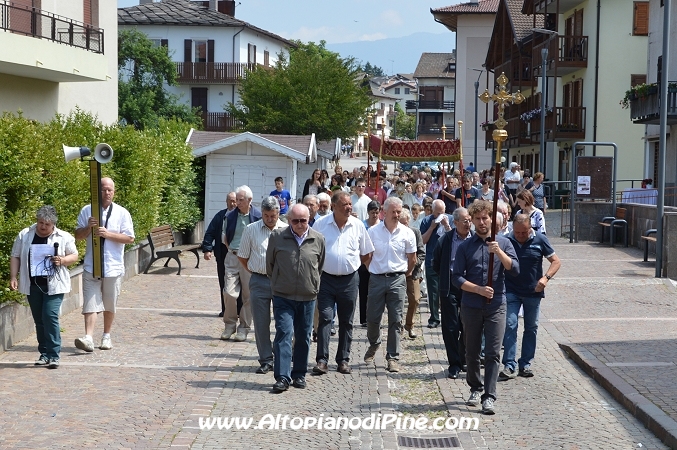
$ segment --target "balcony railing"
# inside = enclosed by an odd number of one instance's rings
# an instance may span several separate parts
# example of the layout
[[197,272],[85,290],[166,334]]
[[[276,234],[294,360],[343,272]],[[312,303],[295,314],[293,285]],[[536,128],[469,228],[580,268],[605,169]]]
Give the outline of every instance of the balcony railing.
[[[426,109],[430,109],[445,110],[453,111],[455,106],[453,101],[433,100],[418,100],[418,110]],[[417,100],[408,100],[405,104],[406,110],[417,110]]]
[[[634,123],[639,124],[660,124],[660,90],[656,88],[656,92],[630,100],[630,115]],[[668,112],[667,121],[669,125],[677,124],[677,88],[672,88],[668,88],[667,108]]]
[[541,49],[547,46],[548,50],[547,71],[547,75],[561,75],[570,73],[581,68],[587,67],[588,53],[588,36],[566,36],[558,36],[535,46],[533,52],[534,75],[539,76],[542,68],[541,53]]
[[77,21],[34,8],[28,8],[4,3],[0,3],[0,28],[11,33],[20,34],[76,47],[97,53],[104,53],[104,30]]
[[[437,134],[442,135],[442,125],[419,125],[418,130],[418,135],[433,134]],[[446,124],[446,139],[452,139],[454,136],[455,129],[453,124]]]
[[502,72],[506,73],[509,78],[511,85],[516,87],[523,86],[530,84],[533,78],[533,73],[532,58],[520,56],[521,57],[514,57],[502,64],[496,67],[495,72],[499,74]]
[[242,129],[242,123],[227,113],[223,112],[203,112],[202,115],[203,126],[205,131],[214,131],[227,132]]
[[190,84],[194,83],[209,84],[230,84],[237,83],[246,76],[246,71],[255,69],[257,65],[253,63],[216,63],[212,62],[206,63],[176,62],[177,76],[177,82],[182,84],[186,83]]

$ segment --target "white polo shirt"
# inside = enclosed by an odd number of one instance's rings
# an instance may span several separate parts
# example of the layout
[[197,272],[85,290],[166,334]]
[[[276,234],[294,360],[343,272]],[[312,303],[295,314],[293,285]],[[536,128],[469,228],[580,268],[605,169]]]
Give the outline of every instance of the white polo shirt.
[[366,255],[374,251],[374,246],[364,224],[357,218],[350,216],[343,229],[339,229],[335,221],[334,214],[332,213],[322,217],[314,223],[313,228],[325,237],[325,259],[323,271],[336,276],[348,275],[354,273],[361,265],[361,256]]
[[391,233],[385,226],[385,222],[381,222],[375,226],[369,228],[368,233],[371,238],[375,249],[369,268],[370,274],[382,274],[396,272],[406,273],[408,268],[408,261],[407,254],[416,253],[417,248],[415,234],[410,228],[398,223],[396,229]]

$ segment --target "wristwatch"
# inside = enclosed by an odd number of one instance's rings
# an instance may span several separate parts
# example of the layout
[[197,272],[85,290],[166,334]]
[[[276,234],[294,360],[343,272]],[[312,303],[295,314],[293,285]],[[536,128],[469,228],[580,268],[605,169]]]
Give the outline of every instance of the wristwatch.
[[546,274],[545,275],[545,276],[547,280],[551,280],[552,277]]

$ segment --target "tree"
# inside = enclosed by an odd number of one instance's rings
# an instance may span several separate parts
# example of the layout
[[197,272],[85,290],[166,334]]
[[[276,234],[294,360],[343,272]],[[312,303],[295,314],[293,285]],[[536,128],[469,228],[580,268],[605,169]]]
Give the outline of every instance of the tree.
[[156,46],[145,34],[135,30],[124,30],[119,32],[118,64],[119,118],[139,129],[143,129],[158,126],[159,118],[176,119],[191,123],[195,126],[200,126],[201,122],[195,111],[188,106],[179,102],[179,97],[166,91],[163,84],[174,85],[176,82],[176,69],[168,54],[166,47]]
[[382,68],[379,67],[374,65],[372,66],[368,61],[360,70],[371,77],[381,76],[385,76],[386,75]]
[[297,40],[296,47],[290,49],[288,58],[281,52],[273,69],[259,68],[249,72],[239,87],[240,101],[236,104],[230,104],[226,107],[233,116],[242,122],[245,130],[254,132],[278,134],[303,135],[315,133],[317,140],[324,141],[338,137],[343,138],[355,136],[361,128],[366,109],[372,103],[366,91],[355,82],[359,68],[352,58],[342,59],[339,54],[326,50],[324,40],[319,45],[312,42],[305,44]]
[[416,135],[415,129],[416,125],[415,115],[411,114],[407,114],[397,102],[395,105],[395,110],[397,114],[395,121],[396,121],[395,126],[396,135],[403,138],[414,140]]

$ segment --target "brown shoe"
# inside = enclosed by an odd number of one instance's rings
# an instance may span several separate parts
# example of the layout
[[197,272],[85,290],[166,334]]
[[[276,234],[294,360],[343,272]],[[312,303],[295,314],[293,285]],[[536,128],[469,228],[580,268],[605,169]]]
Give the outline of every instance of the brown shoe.
[[347,362],[344,361],[339,364],[337,370],[340,373],[345,374],[349,374],[351,373],[351,369]]
[[380,347],[380,344],[372,344],[374,345],[370,345],[367,351],[364,356],[364,362],[368,364],[372,363],[374,359],[376,353]]
[[319,375],[328,373],[328,367],[326,362],[320,361],[313,367],[312,372],[315,374]]

